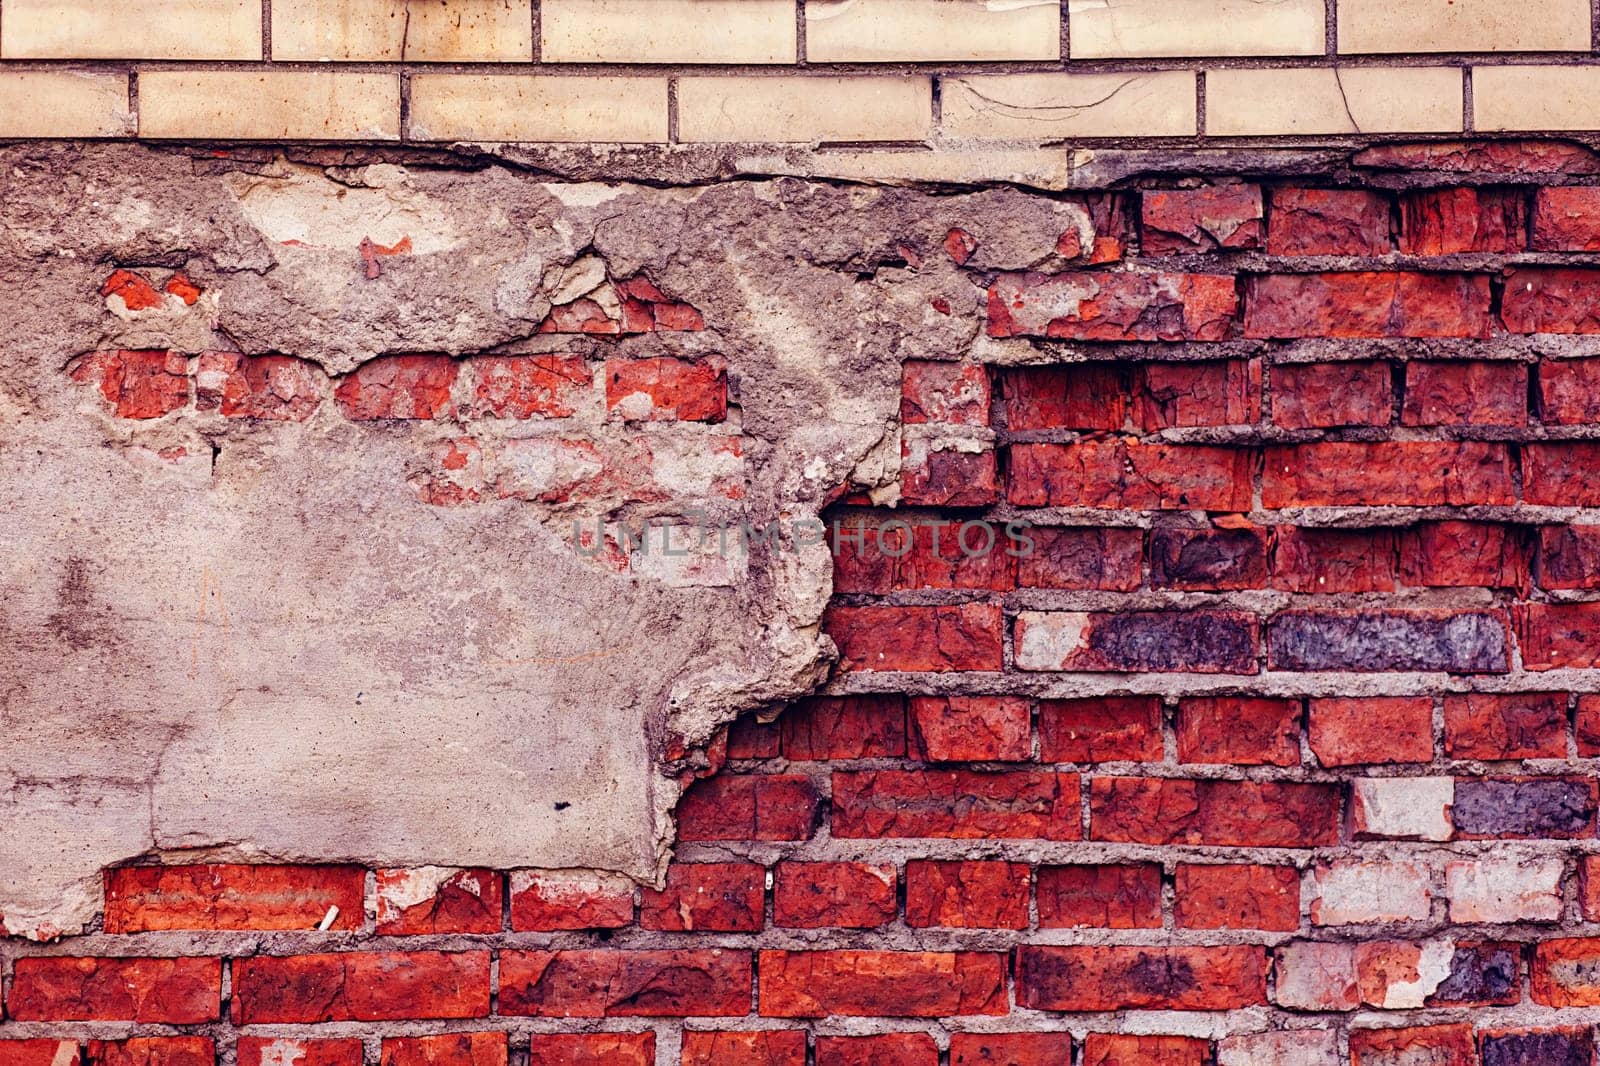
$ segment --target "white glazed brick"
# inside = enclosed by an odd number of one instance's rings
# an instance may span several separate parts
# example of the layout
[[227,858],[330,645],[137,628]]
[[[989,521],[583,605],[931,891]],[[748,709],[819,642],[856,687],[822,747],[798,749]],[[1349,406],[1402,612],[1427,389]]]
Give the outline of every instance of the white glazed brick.
[[796,8],[792,0],[542,0],[540,7],[541,59],[547,62],[634,63],[660,64],[667,63],[794,63],[797,58]]
[[1073,59],[1168,57],[1295,56],[1324,54],[1326,43],[1326,21],[1324,0],[1069,0],[1070,50]]
[[53,71],[0,72],[0,138],[109,137],[127,136],[133,132],[133,121],[129,106],[128,79],[126,75]]
[[1082,74],[953,75],[943,78],[942,121],[944,133],[961,138],[1035,141],[1068,137],[1193,136],[1197,128],[1197,101],[1195,75],[1185,70],[1150,73]]
[[1500,0],[1337,0],[1337,43],[1340,53],[1495,52],[1500,51],[1565,51],[1588,52],[1590,48],[1590,9],[1588,0],[1520,0],[1516,4]]
[[1507,65],[1472,68],[1474,126],[1478,132],[1518,131],[1580,131],[1600,129],[1600,66]]
[[1454,132],[1463,129],[1463,98],[1462,71],[1452,67],[1372,67],[1320,68],[1214,70],[1207,73],[1207,133],[1214,136],[1250,136]]
[[1060,58],[1060,4],[1054,0],[1019,0],[1001,5],[979,0],[810,0],[805,9],[807,59],[813,62],[960,61],[1001,61],[1052,60]]
[[678,82],[679,138],[689,142],[812,142],[913,141],[926,139],[931,129],[931,80],[925,77],[885,76],[823,76],[729,77],[685,77]]
[[665,77],[427,74],[412,77],[410,136],[423,141],[661,143],[668,138],[668,84]]
[[274,59],[304,61],[459,62],[532,61],[532,0],[274,0],[272,7],[272,50]]
[[106,0],[4,0],[0,20],[0,55],[7,59],[88,59],[261,60],[263,44],[260,0]]
[[400,86],[398,74],[324,71],[185,69],[143,72],[140,76],[139,135],[152,138],[343,140],[393,140],[399,137]]

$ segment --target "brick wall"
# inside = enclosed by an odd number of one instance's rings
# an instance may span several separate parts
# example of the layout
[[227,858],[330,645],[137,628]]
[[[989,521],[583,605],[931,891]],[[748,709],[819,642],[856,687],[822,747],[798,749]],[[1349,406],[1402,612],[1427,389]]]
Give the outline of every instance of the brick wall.
[[[1594,758],[1599,756],[1600,420],[1600,195],[1592,157],[1556,145],[1381,148],[1365,157],[1385,178],[1166,179],[1080,197],[1089,230],[1008,234],[1049,272],[994,271],[982,242],[960,227],[906,259],[945,257],[983,294],[969,354],[903,365],[904,468],[895,510],[847,495],[834,507],[834,602],[826,621],[842,660],[824,695],[727,729],[678,809],[679,849],[661,891],[595,872],[218,865],[137,866],[107,871],[100,927],[58,944],[4,943],[2,1066],[357,1066],[944,1064],[1495,1066],[1591,1063],[1600,975]],[[570,416],[623,395],[650,400],[629,419],[717,422],[728,400],[716,365],[665,360],[603,367],[437,357],[375,361],[333,382],[291,359],[113,352],[83,360],[72,374],[125,420],[201,410],[239,418],[296,420],[328,402],[347,420]],[[621,281],[622,324],[578,308],[549,322],[556,333],[716,327],[716,313]],[[425,504],[475,501],[465,450],[415,486]],[[105,283],[125,303],[186,297],[185,281],[126,275]]]
[[954,149],[1006,142],[1029,146],[1066,140],[1525,131],[1592,131],[1600,127],[1590,102],[1600,84],[1589,0],[1272,0],[1018,0],[388,0],[122,0],[113,13],[97,0],[7,0],[0,12],[0,137],[109,137],[474,142],[892,144]]

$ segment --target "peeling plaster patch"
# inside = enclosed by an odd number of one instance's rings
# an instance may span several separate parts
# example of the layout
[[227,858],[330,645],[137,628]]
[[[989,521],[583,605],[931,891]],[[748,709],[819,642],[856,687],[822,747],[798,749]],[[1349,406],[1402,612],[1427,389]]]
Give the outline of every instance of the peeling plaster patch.
[[345,188],[341,194],[329,196],[328,183],[319,171],[295,167],[278,176],[231,175],[228,181],[246,218],[268,241],[318,248],[357,249],[364,239],[389,248],[409,239],[416,255],[452,250],[464,243],[464,230],[449,218],[450,208],[415,189],[405,168],[386,164],[364,167],[365,188]]

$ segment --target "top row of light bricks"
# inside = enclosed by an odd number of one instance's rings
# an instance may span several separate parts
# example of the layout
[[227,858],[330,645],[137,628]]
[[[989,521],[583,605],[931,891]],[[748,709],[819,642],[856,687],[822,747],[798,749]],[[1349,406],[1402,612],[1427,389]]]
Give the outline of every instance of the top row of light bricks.
[[0,59],[463,63],[778,64],[808,63],[1034,62],[1189,57],[1283,57],[1363,54],[1593,52],[1594,33],[1589,0],[1157,0],[807,0],[802,14],[791,0],[528,0],[271,0],[270,37],[266,36],[261,0],[120,0],[116,17],[107,17],[102,0],[5,0],[0,17]]

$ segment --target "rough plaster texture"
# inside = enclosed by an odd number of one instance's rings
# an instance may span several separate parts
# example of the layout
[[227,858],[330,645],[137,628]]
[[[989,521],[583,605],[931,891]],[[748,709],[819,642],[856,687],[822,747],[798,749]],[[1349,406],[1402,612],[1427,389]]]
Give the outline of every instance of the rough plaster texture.
[[[1086,226],[1080,207],[1003,189],[956,197],[779,180],[676,189],[547,181],[508,169],[440,169],[209,159],[127,145],[8,148],[0,162],[0,324],[0,457],[7,474],[0,660],[0,909],[7,932],[40,937],[75,931],[95,914],[101,867],[147,854],[608,870],[654,881],[665,860],[683,764],[667,765],[738,713],[804,693],[822,680],[834,652],[818,623],[831,589],[828,551],[815,544],[756,554],[721,583],[687,585],[645,565],[620,574],[573,550],[573,521],[671,519],[703,506],[717,522],[805,519],[848,484],[891,496],[898,463],[899,364],[970,344],[981,292],[934,251],[952,225],[984,220],[980,244],[996,269],[1039,266],[1006,236]],[[458,422],[344,420],[327,404],[306,422],[258,422],[184,410],[146,421],[115,419],[69,372],[87,354],[119,348],[290,354],[338,376],[386,354],[714,355],[728,364],[734,408],[723,427],[678,427],[679,474],[656,470],[662,493],[493,500],[471,508],[428,507],[408,485],[419,453],[461,433]],[[553,305],[613,279],[641,276],[704,314],[704,332],[597,338],[536,332]],[[179,268],[202,292],[192,305],[172,295],[138,311],[100,286],[117,267],[158,279]],[[711,430],[740,437],[742,492],[713,493],[689,474]],[[472,424],[480,441],[540,436],[538,422]],[[594,440],[632,430],[610,421],[580,427]],[[362,243],[411,249],[374,263]]]

